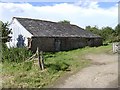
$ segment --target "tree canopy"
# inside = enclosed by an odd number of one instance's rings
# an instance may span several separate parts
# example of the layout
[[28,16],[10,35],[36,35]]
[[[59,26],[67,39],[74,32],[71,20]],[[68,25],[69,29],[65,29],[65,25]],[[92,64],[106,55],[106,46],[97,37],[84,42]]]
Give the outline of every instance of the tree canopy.
[[100,35],[103,39],[103,41],[108,43],[109,42],[113,42],[120,41],[120,25],[119,24],[114,28],[116,29],[112,29],[112,28],[108,26],[106,27],[102,27],[102,29],[100,29],[96,26],[92,27],[90,26],[86,26],[85,29],[94,33],[95,34]]
[[120,39],[120,24],[118,24],[115,28],[115,35],[118,36],[119,41]]
[[8,22],[6,23],[2,23],[4,22],[0,21],[0,35],[2,40],[2,44],[3,43],[9,42],[11,37],[8,35],[12,33],[10,28],[9,27],[9,23]]

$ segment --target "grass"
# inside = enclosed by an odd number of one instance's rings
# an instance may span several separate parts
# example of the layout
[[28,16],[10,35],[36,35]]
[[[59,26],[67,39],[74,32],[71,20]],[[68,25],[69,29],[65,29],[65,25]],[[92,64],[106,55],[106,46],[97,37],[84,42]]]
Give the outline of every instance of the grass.
[[54,53],[44,53],[44,55],[45,61],[44,59],[45,65],[45,70],[41,71],[37,63],[39,62],[37,61],[21,62],[22,63],[10,62],[4,62],[3,65],[2,71],[3,87],[10,88],[33,88],[38,87],[36,88],[46,87],[51,84],[56,80],[67,72],[73,72],[77,70],[79,70],[90,65],[91,64],[90,60],[85,59],[85,55],[89,53],[93,53],[97,54],[102,53],[111,53],[111,48],[112,48],[111,44],[107,46],[94,47],[90,48],[90,47],[83,48],[69,51],[58,52]]

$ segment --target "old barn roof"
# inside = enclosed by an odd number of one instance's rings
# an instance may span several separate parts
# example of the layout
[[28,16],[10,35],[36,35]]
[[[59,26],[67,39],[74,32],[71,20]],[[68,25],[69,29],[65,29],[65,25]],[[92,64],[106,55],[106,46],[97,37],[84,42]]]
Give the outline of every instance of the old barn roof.
[[23,18],[13,17],[16,18],[23,27],[27,30],[35,37],[80,37],[93,38],[97,38],[101,36],[96,35],[81,28],[75,25],[61,23],[48,21],[41,20],[35,19]]

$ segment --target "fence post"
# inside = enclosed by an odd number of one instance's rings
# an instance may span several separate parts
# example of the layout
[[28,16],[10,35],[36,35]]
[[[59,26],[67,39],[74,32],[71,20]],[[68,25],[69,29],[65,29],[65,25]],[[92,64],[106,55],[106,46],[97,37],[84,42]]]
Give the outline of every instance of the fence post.
[[44,63],[43,56],[43,52],[39,50],[39,47],[37,47],[37,52],[39,65],[40,69],[43,70],[44,68]]
[[37,47],[37,52],[36,50],[38,58],[38,63],[41,70],[41,65],[40,58],[39,47]]
[[40,57],[41,67],[42,71],[44,68],[44,64],[43,53],[44,52],[40,51]]

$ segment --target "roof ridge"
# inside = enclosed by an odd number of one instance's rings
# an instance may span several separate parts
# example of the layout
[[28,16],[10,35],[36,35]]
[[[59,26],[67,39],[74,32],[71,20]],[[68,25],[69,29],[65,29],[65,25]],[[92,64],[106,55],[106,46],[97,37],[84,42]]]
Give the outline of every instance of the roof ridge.
[[22,17],[12,17],[14,18],[18,19],[16,18],[21,19],[25,19],[30,20],[41,21],[54,23],[59,23],[57,22],[52,22],[54,21],[40,19],[34,18]]
[[67,25],[76,26],[82,29],[84,29],[74,24],[69,23],[71,24],[61,23],[58,21],[58,22],[47,20],[40,19],[34,18],[22,17],[12,17],[14,18],[18,19],[16,18],[21,19],[33,20],[38,21],[49,22],[59,24]]

